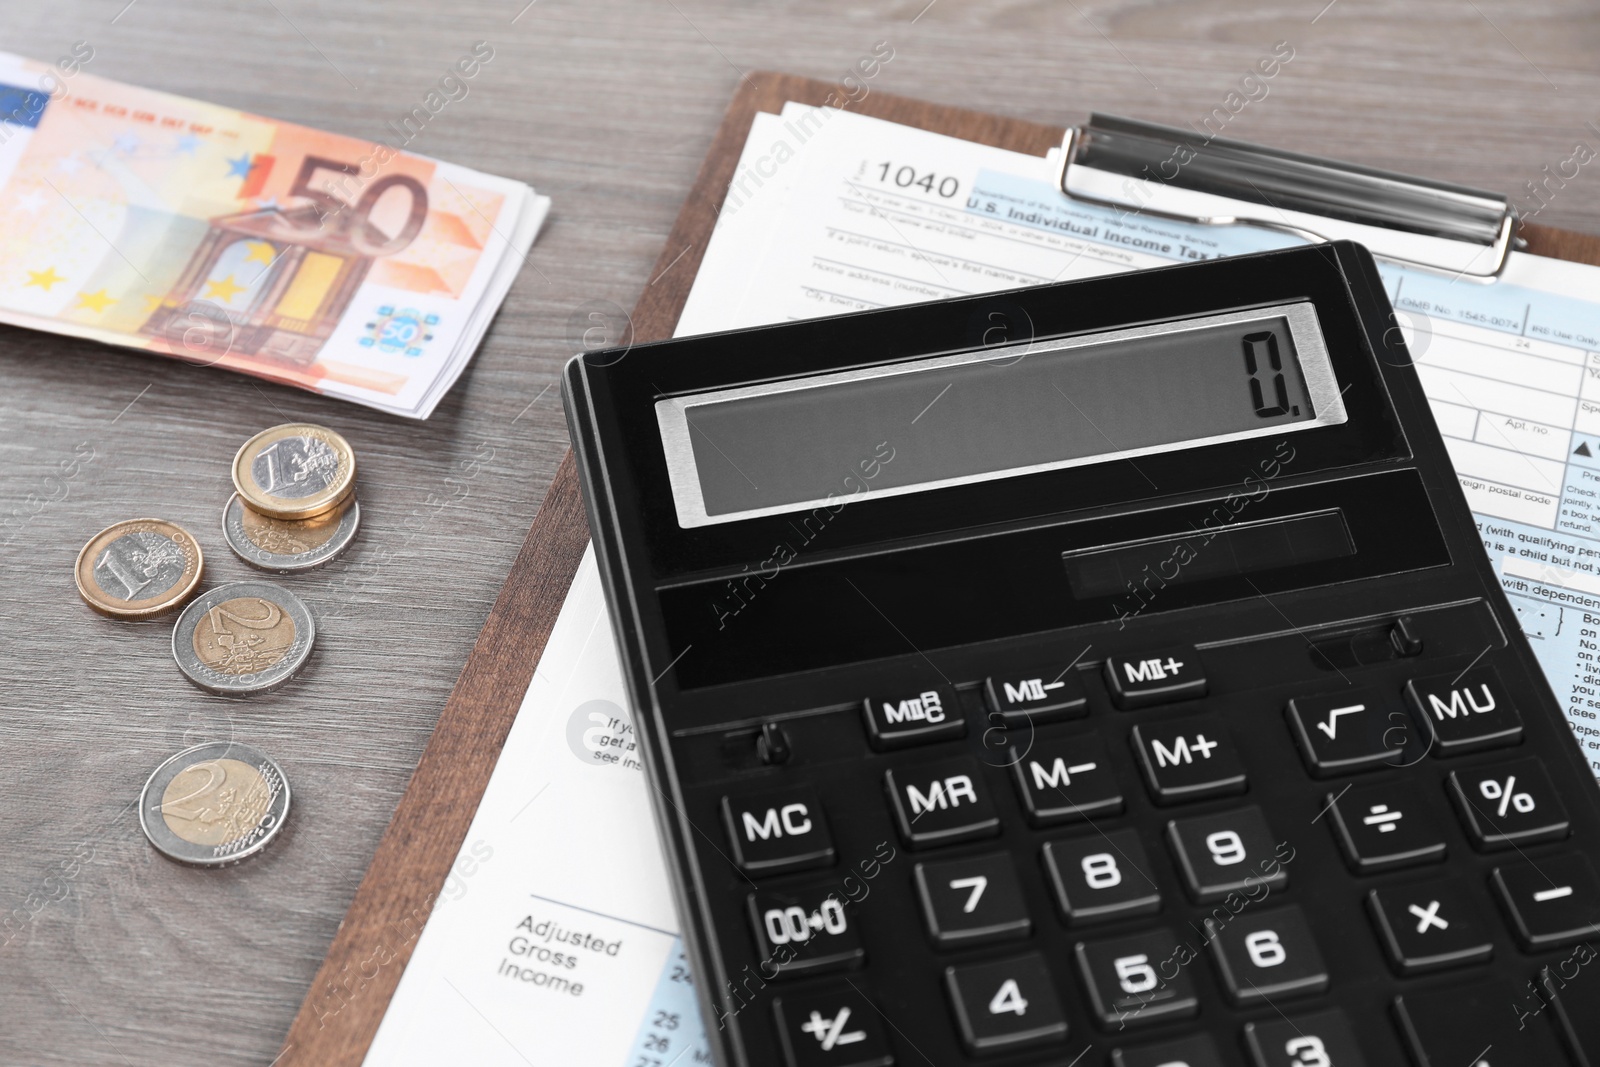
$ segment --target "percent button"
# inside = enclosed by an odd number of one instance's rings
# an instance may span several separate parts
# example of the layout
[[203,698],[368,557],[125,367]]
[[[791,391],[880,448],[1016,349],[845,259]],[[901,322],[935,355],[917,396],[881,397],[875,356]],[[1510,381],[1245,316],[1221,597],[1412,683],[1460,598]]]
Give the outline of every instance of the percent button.
[[1485,768],[1453,772],[1449,778],[1449,791],[1475,845],[1486,850],[1500,849],[1531,842],[1562,839],[1567,836],[1569,826],[1567,813],[1541,764],[1536,759],[1526,759]]

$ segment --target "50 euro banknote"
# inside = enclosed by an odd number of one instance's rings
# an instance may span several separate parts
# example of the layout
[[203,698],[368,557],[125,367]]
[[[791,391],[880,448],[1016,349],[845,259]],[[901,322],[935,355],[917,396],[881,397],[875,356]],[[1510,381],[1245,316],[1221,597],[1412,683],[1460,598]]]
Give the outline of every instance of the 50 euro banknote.
[[93,76],[70,56],[48,65],[0,52],[0,321],[241,371],[411,417],[426,418],[465,367],[510,287],[550,204],[525,184],[399,150],[395,145],[342,136]]

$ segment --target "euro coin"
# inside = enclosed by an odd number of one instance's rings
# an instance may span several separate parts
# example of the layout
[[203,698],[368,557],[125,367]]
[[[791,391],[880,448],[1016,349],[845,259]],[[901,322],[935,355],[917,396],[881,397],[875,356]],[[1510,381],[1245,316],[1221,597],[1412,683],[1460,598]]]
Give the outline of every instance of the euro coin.
[[208,867],[229,866],[259,852],[280,832],[289,810],[290,792],[288,783],[277,763],[251,747],[237,742],[210,742],[181,751],[161,764],[149,778],[140,797],[139,816],[142,829],[152,845],[169,858],[185,864]]
[[244,444],[235,456],[232,475],[235,488],[248,506],[268,517],[291,520],[308,519],[333,510],[354,490],[355,456],[348,442],[334,431],[310,424],[285,424],[260,432]]
[[203,555],[194,537],[178,525],[161,519],[145,518],[119,522],[96,534],[79,553],[75,568],[76,587],[87,604],[96,611],[115,618],[140,619],[161,615],[182,605],[196,590],[203,570]]
[[207,591],[188,605],[175,624],[172,641],[173,655],[181,671],[199,687],[224,695],[240,695],[268,691],[286,683],[308,659],[315,637],[314,621],[306,606],[295,596],[269,582],[249,581],[223,585]]
[[230,548],[243,560],[257,568],[278,573],[291,573],[315,568],[339,556],[353,540],[360,523],[360,507],[354,495],[330,512],[310,519],[296,520],[275,519],[248,507],[236,493],[225,507],[223,522],[224,537]]

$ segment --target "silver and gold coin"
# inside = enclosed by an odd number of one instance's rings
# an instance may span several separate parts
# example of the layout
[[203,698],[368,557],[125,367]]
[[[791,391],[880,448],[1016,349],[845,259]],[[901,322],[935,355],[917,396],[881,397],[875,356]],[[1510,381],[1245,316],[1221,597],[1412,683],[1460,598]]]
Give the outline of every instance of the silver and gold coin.
[[223,532],[228,545],[241,559],[258,568],[279,573],[290,573],[315,568],[337,557],[347,548],[354,538],[360,524],[360,508],[354,494],[333,510],[317,517],[301,520],[283,520],[264,515],[247,506],[239,495],[235,493],[226,506],[223,519]]
[[316,633],[311,613],[297,597],[268,582],[248,581],[223,585],[208,591],[190,603],[176,622],[172,640],[173,655],[181,671],[199,687],[224,695],[240,695],[268,691],[286,683],[308,659]]
[[285,424],[260,432],[244,444],[234,458],[232,475],[235,488],[247,506],[269,517],[290,520],[307,519],[332,511],[352,493],[355,476],[355,455],[348,442],[336,432],[313,424]]
[[181,751],[161,764],[147,781],[139,801],[139,816],[142,829],[154,847],[171,859],[191,865],[214,867],[231,865],[261,851],[281,829],[289,811],[290,788],[279,765],[252,747],[236,742],[210,742]]
[[203,555],[194,537],[178,525],[161,519],[145,518],[122,521],[96,534],[80,552],[75,565],[75,581],[81,596],[93,610],[114,618],[141,619],[160,615],[181,606],[196,590],[203,570]]

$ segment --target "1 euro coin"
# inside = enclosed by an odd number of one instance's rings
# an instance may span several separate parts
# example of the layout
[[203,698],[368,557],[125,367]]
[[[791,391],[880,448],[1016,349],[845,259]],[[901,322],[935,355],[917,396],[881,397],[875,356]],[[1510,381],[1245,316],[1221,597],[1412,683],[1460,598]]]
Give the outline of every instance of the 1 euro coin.
[[333,510],[352,493],[355,476],[355,455],[345,438],[326,428],[310,424],[285,424],[265,430],[248,440],[235,456],[232,474],[236,490],[247,506],[269,517],[290,520],[309,519]]
[[268,582],[247,581],[223,585],[207,591],[188,605],[175,624],[172,641],[173,655],[180,670],[197,686],[222,695],[242,695],[272,690],[286,683],[305,663],[315,639],[315,626],[310,612],[297,597]]
[[298,520],[275,519],[248,507],[236,493],[225,507],[223,526],[225,540],[236,555],[254,567],[279,573],[291,573],[315,568],[339,556],[353,540],[360,524],[360,508],[354,494],[332,511],[310,519]]
[[263,850],[282,828],[290,803],[290,788],[278,764],[255,749],[236,742],[210,742],[181,751],[161,764],[147,781],[139,801],[140,825],[151,844],[170,859],[197,866],[216,867],[231,865]]
[[119,522],[98,533],[80,550],[75,567],[75,580],[78,591],[87,604],[96,611],[115,618],[142,619],[160,615],[181,606],[196,590],[203,568],[203,555],[193,536],[175,524],[161,519],[145,518]]

